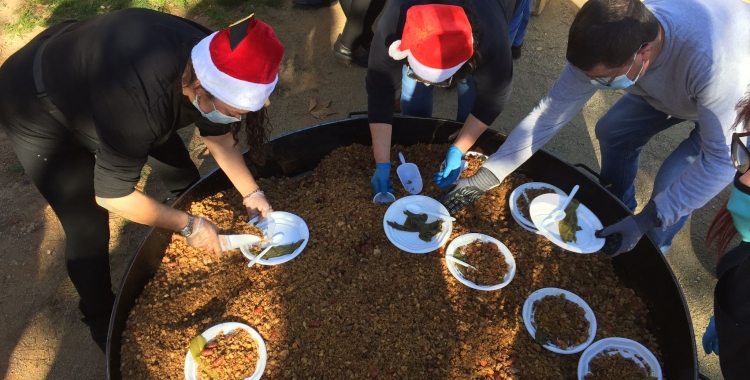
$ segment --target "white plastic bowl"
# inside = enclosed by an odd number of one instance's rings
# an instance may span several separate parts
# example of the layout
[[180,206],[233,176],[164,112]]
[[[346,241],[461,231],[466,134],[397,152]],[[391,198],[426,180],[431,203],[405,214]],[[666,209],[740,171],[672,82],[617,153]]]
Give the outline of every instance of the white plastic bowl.
[[533,324],[535,321],[533,313],[533,306],[534,302],[541,299],[546,296],[557,296],[564,293],[566,299],[579,305],[584,309],[586,318],[589,322],[589,336],[586,342],[577,346],[573,346],[566,349],[562,349],[550,343],[542,346],[553,352],[561,354],[573,354],[584,350],[594,341],[597,329],[596,318],[593,311],[585,301],[573,293],[563,289],[555,288],[543,288],[536,291],[529,296],[524,303],[522,311],[522,316],[527,330],[534,340],[536,333],[536,329]]
[[[249,326],[241,323],[233,322],[227,322],[212,327],[201,334],[207,341],[214,339],[219,333],[223,331],[225,335],[230,333],[238,328],[246,330],[256,342],[258,346],[258,359],[254,373],[249,377],[244,380],[257,380],[261,378],[265,368],[267,360],[267,354],[265,342],[258,332]],[[198,380],[198,366],[192,357],[189,348],[185,359],[184,370],[185,380]]]
[[[517,203],[518,197],[523,196],[524,191],[528,189],[533,189],[548,188],[553,190],[562,196],[568,196],[565,192],[555,186],[541,182],[530,182],[519,186],[512,191],[510,197],[510,207],[513,218],[520,226],[530,232],[539,233],[532,221],[523,216],[523,214],[518,210]],[[528,200],[530,205],[532,200]]]
[[[270,213],[275,222],[275,228],[274,235],[283,233],[283,241],[273,243],[278,244],[292,244],[304,238],[304,242],[295,251],[290,254],[268,259],[260,258],[256,264],[265,265],[278,265],[290,261],[299,255],[305,248],[309,240],[309,229],[303,219],[296,215],[287,212],[277,211]],[[244,256],[251,260],[256,256],[246,246],[239,248]],[[249,225],[255,223],[258,219],[257,217],[249,221]]]
[[451,274],[461,283],[473,289],[485,291],[492,291],[500,289],[508,285],[512,280],[516,271],[516,264],[513,256],[507,247],[500,241],[490,236],[478,233],[469,233],[455,238],[447,247],[445,253],[446,257],[451,256],[460,247],[471,243],[476,240],[483,242],[491,242],[497,245],[499,250],[503,255],[507,264],[509,265],[509,270],[501,283],[493,285],[478,285],[468,280],[457,270],[456,266],[461,265],[447,259],[446,263]]
[[624,338],[613,337],[600,340],[592,344],[584,351],[579,360],[578,367],[578,380],[584,380],[585,375],[590,373],[589,364],[598,354],[606,351],[611,355],[618,353],[622,356],[633,360],[645,369],[644,363],[650,367],[651,371],[648,376],[656,377],[658,380],[662,380],[662,373],[660,365],[657,359],[646,347],[635,341]]

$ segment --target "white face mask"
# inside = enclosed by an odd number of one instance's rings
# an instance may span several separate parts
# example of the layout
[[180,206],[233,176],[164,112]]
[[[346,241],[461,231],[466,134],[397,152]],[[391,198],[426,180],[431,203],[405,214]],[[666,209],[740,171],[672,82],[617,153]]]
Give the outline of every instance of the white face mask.
[[604,90],[618,90],[627,88],[635,84],[635,83],[639,78],[645,65],[645,61],[642,61],[641,69],[639,71],[637,76],[631,81],[627,76],[633,66],[636,57],[641,48],[646,45],[642,45],[636,53],[633,58],[633,62],[628,69],[625,74],[620,75],[616,77],[609,84],[610,78],[598,78],[590,80],[593,85],[599,89]]
[[199,106],[200,96],[196,95],[193,105],[198,109],[202,116],[206,118],[210,121],[215,123],[224,124],[229,124],[240,121],[242,119],[226,115],[217,110],[212,100],[212,105],[214,110],[206,114]]

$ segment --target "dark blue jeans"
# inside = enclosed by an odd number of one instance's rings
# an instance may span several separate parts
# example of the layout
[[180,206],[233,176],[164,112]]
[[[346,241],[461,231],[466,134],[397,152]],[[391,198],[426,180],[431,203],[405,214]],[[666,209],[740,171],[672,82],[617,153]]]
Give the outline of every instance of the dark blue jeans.
[[[647,103],[641,96],[626,94],[596,123],[595,133],[599,143],[602,160],[601,179],[611,184],[609,191],[621,200],[633,213],[637,206],[634,182],[638,169],[641,150],[652,137],[672,126],[684,121],[657,110]],[[667,158],[657,172],[652,193],[652,199],[676,181],[687,168],[698,156],[700,149],[699,125],[696,123],[690,134]],[[684,216],[675,224],[664,229],[657,228],[648,233],[664,254],[671,248],[673,238],[686,223],[688,216]]]

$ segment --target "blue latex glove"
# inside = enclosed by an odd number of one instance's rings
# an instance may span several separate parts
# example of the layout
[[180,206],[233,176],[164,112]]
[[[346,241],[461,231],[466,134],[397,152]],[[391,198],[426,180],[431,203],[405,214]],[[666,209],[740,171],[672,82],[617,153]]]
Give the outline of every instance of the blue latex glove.
[[462,163],[462,158],[464,154],[461,150],[454,145],[452,145],[448,151],[445,161],[445,167],[443,171],[434,173],[434,179],[440,188],[444,188],[454,183],[458,178],[460,176]]
[[709,355],[712,351],[717,355],[719,355],[719,342],[715,325],[715,319],[713,315],[703,335],[702,339],[702,343],[705,353]]
[[391,163],[382,163],[376,164],[376,168],[371,180],[371,184],[375,193],[380,193],[384,195],[389,192],[392,193],[394,192],[393,186],[393,182],[389,180],[390,169],[391,167]]
[[600,250],[611,257],[615,257],[622,253],[631,251],[643,236],[645,234],[652,229],[660,226],[661,222],[658,217],[656,205],[653,201],[650,201],[639,214],[627,217],[601,230],[595,232],[595,236],[606,239],[604,247]]

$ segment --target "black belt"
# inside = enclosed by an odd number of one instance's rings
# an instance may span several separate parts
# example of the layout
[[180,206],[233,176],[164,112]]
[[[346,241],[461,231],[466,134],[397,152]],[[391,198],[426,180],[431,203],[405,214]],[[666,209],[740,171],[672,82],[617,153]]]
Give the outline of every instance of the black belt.
[[63,125],[69,128],[72,127],[68,120],[56,106],[52,102],[49,98],[42,80],[42,69],[41,65],[43,52],[48,44],[57,37],[73,25],[76,23],[74,22],[64,26],[42,43],[35,53],[33,64],[33,75],[38,97],[46,111]]

